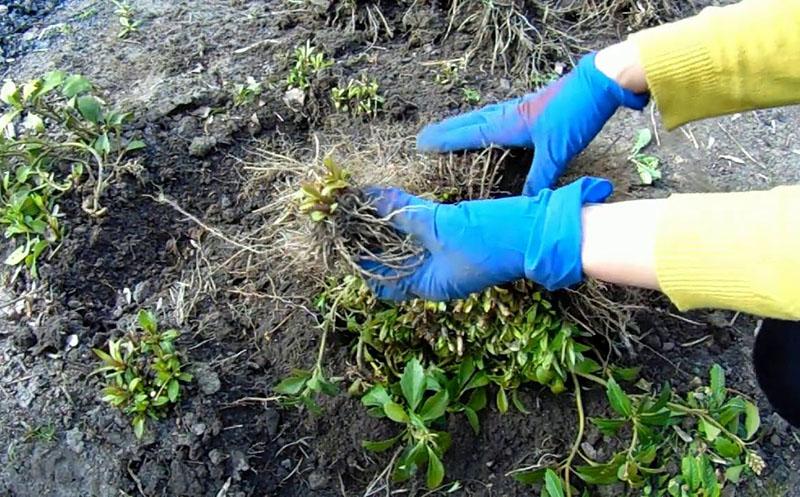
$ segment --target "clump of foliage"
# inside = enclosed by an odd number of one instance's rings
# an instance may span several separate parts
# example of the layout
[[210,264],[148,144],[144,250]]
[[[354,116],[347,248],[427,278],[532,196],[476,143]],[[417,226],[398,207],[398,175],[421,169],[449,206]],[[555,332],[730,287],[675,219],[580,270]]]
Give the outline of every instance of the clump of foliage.
[[[574,475],[587,484],[602,485],[623,482],[646,497],[669,495],[673,497],[719,496],[727,483],[737,483],[749,474],[759,475],[764,468],[764,461],[750,446],[760,424],[758,409],[753,403],[738,395],[730,395],[725,386],[724,371],[715,364],[710,371],[710,384],[690,391],[684,398],[675,393],[667,382],[658,392],[642,380],[638,386],[643,393],[629,394],[612,378],[606,380],[587,374],[582,377],[604,385],[609,403],[614,416],[610,418],[590,418],[591,422],[606,436],[615,437],[625,434],[628,440],[625,448],[614,454],[605,462],[593,461],[580,450],[584,423],[582,405],[578,405],[581,430],[569,457],[555,467],[545,466],[516,472],[515,477],[525,483],[541,482],[549,470],[554,470],[564,477],[558,483],[563,495],[572,495],[576,490],[570,487],[570,476]],[[574,467],[573,462],[578,454],[586,464]],[[671,466],[670,461],[681,461]]]
[[638,131],[636,140],[632,149],[629,159],[635,166],[643,185],[651,185],[655,180],[660,180],[662,176],[659,167],[659,158],[642,152],[652,141],[652,133],[649,128],[644,128]]
[[294,56],[294,64],[287,78],[287,86],[289,89],[296,88],[304,91],[310,87],[312,78],[318,73],[324,69],[332,65],[334,62],[326,58],[324,53],[311,46],[310,39],[305,44],[295,49]]
[[131,34],[138,31],[138,29],[141,24],[141,20],[134,20],[135,13],[133,9],[127,1],[111,0],[116,7],[115,13],[118,17],[118,21],[121,27],[120,31],[118,32],[117,37],[121,39],[125,39]]
[[124,338],[108,341],[108,352],[98,349],[94,349],[95,354],[101,359],[104,365],[97,369],[94,373],[103,373],[107,383],[103,390],[103,400],[113,406],[121,409],[132,418],[132,424],[137,438],[142,438],[147,418],[156,420],[165,416],[169,408],[180,401],[182,385],[192,380],[192,375],[185,370],[182,354],[176,350],[175,341],[181,333],[175,329],[159,330],[155,316],[149,311],[141,310],[138,315],[138,329],[127,334]]
[[463,99],[465,103],[473,105],[479,103],[481,100],[481,94],[475,89],[466,87],[462,89]]
[[[336,261],[341,261],[351,270],[367,276],[379,278],[390,277],[400,277],[412,270],[419,264],[422,249],[409,237],[402,235],[392,228],[388,221],[378,216],[371,198],[353,183],[350,174],[329,156],[323,160],[324,169],[314,180],[303,184],[296,195],[299,213],[311,223],[312,236],[326,268],[334,268]],[[370,264],[378,264],[395,272],[393,276],[379,275],[369,269]]]
[[336,110],[342,112],[348,112],[356,116],[362,116],[374,117],[383,105],[384,99],[379,93],[379,85],[375,79],[368,79],[364,77],[360,79],[350,79],[345,87],[336,87],[331,90],[331,97]]
[[37,262],[41,254],[63,236],[58,199],[76,185],[87,170],[94,180],[94,194],[85,198],[82,209],[94,216],[102,215],[106,211],[100,204],[100,198],[110,179],[108,169],[117,167],[128,153],[143,148],[145,144],[138,140],[123,140],[123,125],[130,119],[131,114],[109,109],[103,100],[93,94],[91,83],[83,76],[54,71],[20,86],[7,79],[0,90],[0,101],[6,105],[0,118],[0,224],[5,225],[5,237],[21,239],[16,250],[4,261],[11,266],[24,263],[34,277],[38,275]]
[[236,84],[233,91],[233,101],[235,106],[240,106],[246,104],[251,103],[263,93],[263,85],[251,76],[247,76],[246,84]]

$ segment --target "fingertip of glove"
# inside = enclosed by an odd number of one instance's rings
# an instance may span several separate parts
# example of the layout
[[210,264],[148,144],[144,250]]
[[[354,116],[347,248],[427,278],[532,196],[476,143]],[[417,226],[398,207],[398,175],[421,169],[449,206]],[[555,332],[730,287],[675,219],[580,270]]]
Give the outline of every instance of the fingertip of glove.
[[614,188],[612,183],[608,179],[593,177],[585,177],[578,180],[580,183],[582,201],[585,202],[596,203],[605,201],[613,192]]

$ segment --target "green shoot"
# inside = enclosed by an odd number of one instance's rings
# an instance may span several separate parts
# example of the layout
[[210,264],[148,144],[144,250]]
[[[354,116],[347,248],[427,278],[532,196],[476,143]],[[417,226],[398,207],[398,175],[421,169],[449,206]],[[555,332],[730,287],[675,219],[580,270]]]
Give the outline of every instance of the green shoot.
[[472,105],[479,103],[481,100],[481,95],[477,90],[470,88],[466,87],[462,89],[463,99],[465,103]]
[[159,330],[155,317],[150,311],[141,310],[138,315],[138,330],[130,332],[125,338],[108,341],[108,352],[98,349],[92,349],[104,364],[93,373],[103,373],[107,383],[103,391],[103,400],[111,405],[120,409],[132,417],[132,424],[137,438],[143,437],[146,419],[159,419],[165,416],[168,409],[180,401],[182,384],[190,382],[193,376],[185,371],[185,365],[182,361],[182,355],[176,350],[175,341],[181,334],[175,329]]
[[25,440],[36,440],[42,442],[52,442],[55,438],[56,432],[54,424],[46,424],[29,428],[24,437]]
[[318,73],[324,69],[332,65],[333,61],[326,59],[324,52],[318,52],[316,48],[312,47],[309,40],[302,46],[295,49],[294,56],[294,64],[287,78],[287,88],[297,88],[303,90],[310,88],[312,78]]
[[662,179],[661,172],[659,169],[659,159],[651,155],[642,153],[642,150],[648,146],[652,140],[652,133],[649,128],[643,128],[638,131],[636,140],[630,155],[629,159],[636,167],[643,185],[651,185],[654,181]]
[[121,27],[121,28],[117,35],[118,38],[123,39],[127,38],[131,34],[137,32],[140,25],[141,25],[141,21],[134,19],[135,12],[127,1],[121,0],[110,0],[116,6],[116,10],[114,12],[118,17],[118,21]]
[[326,157],[323,162],[327,172],[319,180],[303,184],[298,194],[298,202],[300,212],[309,216],[312,221],[317,222],[323,221],[336,211],[339,205],[337,199],[339,193],[350,187],[350,176],[348,172],[336,164],[332,158]]
[[252,76],[248,76],[245,84],[239,84],[235,85],[233,93],[233,101],[235,106],[240,106],[246,104],[251,103],[263,93],[263,87],[261,83],[256,81]]
[[356,116],[363,116],[374,117],[382,106],[384,102],[384,98],[378,94],[379,84],[373,79],[368,79],[364,77],[357,80],[350,79],[346,87],[336,87],[331,90],[331,97],[336,110],[342,112],[348,112]]

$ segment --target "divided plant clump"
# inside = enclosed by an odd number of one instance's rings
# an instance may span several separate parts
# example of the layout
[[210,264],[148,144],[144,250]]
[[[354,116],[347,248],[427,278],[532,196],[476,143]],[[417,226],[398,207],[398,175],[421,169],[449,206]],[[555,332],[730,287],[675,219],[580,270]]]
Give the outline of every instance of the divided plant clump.
[[[398,434],[386,440],[364,440],[363,446],[374,453],[395,449],[392,477],[399,483],[423,473],[430,488],[440,487],[445,478],[444,456],[451,443],[445,419],[462,415],[476,433],[480,431],[480,414],[491,402],[504,414],[512,405],[524,414],[528,412],[517,392],[528,384],[546,386],[554,395],[572,390],[576,404],[578,432],[565,457],[544,459],[507,473],[524,484],[542,484],[542,494],[551,497],[588,495],[596,485],[626,483],[632,496],[718,497],[725,486],[761,473],[765,464],[752,445],[760,423],[755,403],[726,389],[722,367],[712,367],[709,384],[679,395],[667,383],[659,389],[638,376],[638,368],[622,368],[611,363],[594,345],[594,336],[562,318],[545,293],[527,280],[489,289],[453,303],[417,301],[392,304],[375,299],[363,279],[371,276],[358,261],[369,256],[388,264],[411,260],[422,255],[410,240],[401,238],[384,220],[376,217],[367,197],[341,166],[326,158],[325,169],[313,183],[305,183],[295,198],[295,208],[318,235],[314,239],[325,260],[329,276],[315,303],[323,318],[321,344],[312,370],[298,370],[275,386],[286,404],[304,406],[314,413],[321,414],[320,395],[335,395],[345,386],[348,393],[359,397],[370,414],[387,418],[398,425]],[[323,356],[331,330],[349,337],[356,367],[337,377],[327,375]],[[604,461],[595,461],[581,449],[588,420],[623,448]],[[583,391],[591,386],[605,389],[612,416],[588,416],[582,399]],[[391,239],[386,252],[378,252],[379,241]],[[458,201],[466,197],[449,191],[447,198]]]
[[24,264],[35,278],[38,273],[38,259],[45,251],[59,242],[64,233],[58,200],[85,180],[86,173],[94,185],[92,192],[83,199],[83,210],[93,216],[102,216],[106,210],[100,203],[104,191],[130,153],[145,147],[143,141],[124,139],[123,128],[133,115],[108,108],[107,104],[94,93],[91,83],[81,75],[54,71],[20,85],[7,79],[0,90],[0,100],[5,105],[0,120],[0,224],[5,225],[5,237],[18,240],[17,248],[4,261],[10,265]]

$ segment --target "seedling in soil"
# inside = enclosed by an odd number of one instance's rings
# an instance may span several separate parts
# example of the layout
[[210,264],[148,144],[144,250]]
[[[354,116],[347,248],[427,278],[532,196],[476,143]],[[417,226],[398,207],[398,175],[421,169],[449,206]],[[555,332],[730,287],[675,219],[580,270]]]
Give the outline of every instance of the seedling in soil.
[[404,443],[405,447],[394,468],[393,477],[396,481],[405,481],[426,468],[428,488],[436,488],[443,482],[445,471],[441,460],[451,443],[450,433],[434,429],[434,425],[441,425],[451,401],[448,391],[434,379],[428,376],[418,360],[412,359],[406,366],[398,383],[388,388],[378,384],[362,397],[362,403],[369,408],[371,414],[380,417],[386,417],[403,426],[402,431],[394,437],[384,441],[363,441],[363,446],[370,451],[377,452],[388,450],[399,442]]
[[130,332],[125,338],[108,341],[108,352],[98,349],[92,349],[104,364],[93,373],[103,373],[107,383],[103,390],[103,400],[122,410],[131,417],[135,435],[139,439],[143,435],[147,418],[156,420],[165,416],[169,408],[180,401],[182,385],[192,380],[192,375],[185,371],[182,354],[176,350],[175,341],[181,333],[175,329],[159,330],[155,317],[150,311],[141,310],[138,315],[138,330]]
[[456,85],[460,83],[460,65],[454,62],[445,62],[439,71],[435,76],[435,82],[440,85],[445,86],[452,85]]
[[363,116],[374,117],[382,106],[384,102],[384,98],[378,94],[379,86],[375,80],[363,77],[356,80],[351,79],[345,87],[336,87],[331,90],[331,96],[336,110],[342,112],[348,112],[356,116]]
[[644,128],[638,131],[636,140],[629,159],[636,167],[643,185],[651,185],[654,181],[662,179],[661,172],[659,169],[659,159],[651,155],[642,153],[642,150],[648,146],[652,140],[652,134],[649,128]]
[[32,276],[37,277],[37,259],[50,246],[58,242],[62,236],[57,199],[75,186],[88,170],[94,182],[94,194],[86,197],[82,208],[96,217],[106,212],[98,201],[112,176],[107,173],[109,166],[114,172],[127,153],[143,148],[145,144],[137,140],[125,142],[122,137],[123,126],[132,115],[108,109],[104,101],[91,93],[92,85],[83,76],[54,71],[20,86],[8,79],[0,90],[0,99],[6,106],[0,120],[0,202],[0,224],[6,225],[5,236],[20,239],[17,248],[4,262],[11,265],[25,263]]
[[55,426],[51,424],[46,424],[29,428],[26,433],[24,439],[26,440],[36,440],[42,442],[51,442],[55,439],[56,433]]
[[310,39],[302,46],[295,49],[294,56],[295,61],[287,79],[287,86],[289,89],[294,88],[305,90],[310,87],[312,78],[318,73],[324,69],[332,65],[333,61],[326,59],[324,52],[318,52],[316,48],[311,46]]
[[466,87],[462,89],[463,99],[465,103],[473,105],[479,103],[481,100],[481,95],[477,90],[470,88]]
[[111,0],[112,3],[116,6],[116,10],[114,12],[118,17],[118,21],[121,27],[120,31],[118,32],[117,37],[121,39],[127,38],[130,34],[138,31],[138,27],[141,25],[141,21],[134,19],[135,12],[127,1]]
[[263,87],[261,83],[256,81],[252,76],[248,76],[246,84],[236,84],[233,93],[233,101],[235,106],[240,106],[246,104],[251,103],[263,93]]
[[[659,392],[651,393],[651,386],[645,382],[638,383],[644,394],[628,394],[612,377],[606,381],[586,373],[579,376],[605,386],[609,403],[615,418],[590,418],[591,422],[607,437],[616,437],[625,432],[629,437],[626,447],[604,462],[594,462],[580,450],[584,427],[583,411],[578,386],[576,392],[579,416],[579,433],[569,457],[555,468],[540,467],[516,473],[514,477],[525,483],[539,482],[552,469],[564,477],[561,481],[565,496],[574,493],[569,476],[574,475],[589,485],[605,485],[624,482],[647,497],[669,495],[675,497],[718,496],[727,483],[737,483],[748,475],[760,474],[764,467],[763,459],[750,447],[760,424],[758,410],[754,404],[738,395],[730,395],[726,389],[723,369],[716,364],[711,370],[711,384],[689,392],[684,399],[674,393],[668,383]],[[573,463],[578,455],[589,464],[574,467]],[[682,463],[673,467],[668,463],[678,460]]]

